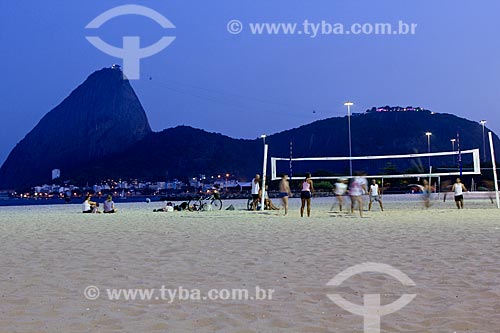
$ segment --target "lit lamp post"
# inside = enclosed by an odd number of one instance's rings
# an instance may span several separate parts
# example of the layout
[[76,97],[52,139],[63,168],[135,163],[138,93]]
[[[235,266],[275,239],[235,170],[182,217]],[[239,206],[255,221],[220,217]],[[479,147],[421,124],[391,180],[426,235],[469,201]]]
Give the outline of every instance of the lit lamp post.
[[263,166],[262,179],[261,198],[261,211],[264,211],[265,205],[265,186],[266,182],[267,164],[267,160],[268,146],[265,142],[266,136],[264,133],[261,137],[263,139],[264,149]]
[[[456,139],[454,138],[452,139],[450,139],[450,141],[452,145],[452,151],[455,152],[455,145]],[[455,162],[455,155],[453,155],[453,165]]]
[[481,120],[480,123],[482,126],[482,131],[483,149],[483,160],[485,163],[486,159],[486,155],[485,140],[485,124],[488,122],[485,120]]
[[349,145],[349,158],[350,176],[352,177],[352,153],[351,134],[351,126],[350,117],[351,113],[350,112],[350,108],[353,104],[354,103],[349,101],[344,103],[344,106],[347,106],[348,124]]
[[[431,152],[430,147],[430,138],[432,135],[432,133],[430,132],[426,132],[425,135],[427,136],[428,152],[429,153]],[[431,171],[431,159],[429,155],[428,158],[428,162],[429,170],[429,174]]]

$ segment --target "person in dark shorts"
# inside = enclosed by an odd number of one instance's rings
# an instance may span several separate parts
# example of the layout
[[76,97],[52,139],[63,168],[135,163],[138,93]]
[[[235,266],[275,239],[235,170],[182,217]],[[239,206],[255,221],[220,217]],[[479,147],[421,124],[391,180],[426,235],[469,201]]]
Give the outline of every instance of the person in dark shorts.
[[307,216],[310,217],[311,209],[311,200],[312,194],[314,191],[313,181],[312,181],[310,173],[307,173],[305,178],[302,184],[301,193],[301,207],[300,211],[301,217],[303,217],[304,211],[304,209],[307,203]]
[[255,211],[258,205],[261,193],[260,184],[260,175],[258,174],[257,173],[254,179],[252,179],[251,187],[252,203],[252,210],[254,210]]
[[279,195],[282,200],[285,212],[285,217],[288,213],[288,198],[291,194],[291,192],[288,179],[288,175],[283,175],[281,181],[279,185]]
[[457,178],[455,183],[452,188],[452,190],[454,193],[455,202],[457,207],[457,209],[463,209],[464,207],[463,192],[467,192],[467,191],[466,187],[462,184],[460,178]]

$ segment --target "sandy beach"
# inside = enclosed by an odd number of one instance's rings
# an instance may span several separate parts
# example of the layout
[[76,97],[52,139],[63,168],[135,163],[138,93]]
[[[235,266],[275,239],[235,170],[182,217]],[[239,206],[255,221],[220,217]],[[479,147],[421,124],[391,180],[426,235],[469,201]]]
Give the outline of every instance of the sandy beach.
[[[152,213],[159,203],[121,204],[119,214],[80,214],[80,205],[12,207],[0,207],[0,262],[2,270],[0,282],[0,332],[363,332],[363,317],[348,312],[331,301],[327,295],[335,293],[354,303],[363,305],[363,294],[381,294],[382,304],[391,303],[404,294],[417,294],[414,300],[404,308],[381,318],[381,332],[500,332],[500,211],[486,199],[465,198],[465,210],[457,210],[452,201],[433,200],[433,206],[425,211],[418,196],[384,196],[385,211],[381,212],[377,205],[362,218],[339,211],[329,212],[333,198],[313,199],[312,218],[299,218],[299,199],[291,199],[291,211],[288,217],[281,216],[283,211],[247,212],[244,201],[224,202],[224,208],[233,203],[235,211]],[[257,288],[273,290],[272,298],[237,300],[206,299],[190,300],[154,298],[147,300],[109,299],[107,289],[158,289],[198,289],[204,294],[211,290],[247,288],[251,293]],[[341,286],[326,286],[330,279],[350,267],[369,262],[389,265],[403,272],[414,281],[415,286],[409,287],[384,274],[364,273],[346,280]],[[99,297],[90,300],[87,293],[89,285],[99,288]]]

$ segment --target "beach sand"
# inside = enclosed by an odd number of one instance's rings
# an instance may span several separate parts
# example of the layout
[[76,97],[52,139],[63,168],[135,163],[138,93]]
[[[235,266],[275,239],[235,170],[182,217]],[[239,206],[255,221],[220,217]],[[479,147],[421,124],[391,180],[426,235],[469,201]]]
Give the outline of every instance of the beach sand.
[[[363,305],[363,294],[380,294],[383,304],[391,303],[404,294],[417,294],[416,298],[404,308],[381,318],[381,332],[500,332],[500,212],[487,200],[466,198],[464,210],[457,210],[452,201],[433,200],[433,206],[425,211],[418,195],[384,196],[385,212],[380,212],[377,204],[364,217],[329,211],[333,198],[313,199],[312,218],[300,218],[298,211],[299,199],[292,199],[289,217],[280,216],[282,211],[250,212],[243,210],[246,201],[223,202],[226,208],[230,202],[237,208],[233,211],[152,213],[159,203],[121,204],[119,214],[80,214],[80,205],[11,207],[0,207],[0,332],[363,332],[363,317],[348,312],[331,301],[326,295],[335,293],[354,303]],[[110,300],[107,296],[107,288],[158,289],[162,286],[171,289],[197,289],[201,291],[248,288],[251,295],[256,287],[274,290],[271,300],[168,300],[164,299],[138,300]],[[392,277],[377,273],[365,273],[352,277],[337,287],[326,285],[332,278],[349,267],[368,262],[387,264],[403,272],[414,281],[416,286],[404,286]],[[101,294],[97,300],[86,299],[84,292],[88,286],[98,286]]]

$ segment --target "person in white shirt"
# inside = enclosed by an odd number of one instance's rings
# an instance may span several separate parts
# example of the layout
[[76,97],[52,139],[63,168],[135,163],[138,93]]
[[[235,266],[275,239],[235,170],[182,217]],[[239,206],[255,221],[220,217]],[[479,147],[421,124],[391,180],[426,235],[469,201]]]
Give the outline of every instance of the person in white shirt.
[[455,202],[458,209],[463,209],[464,207],[463,192],[467,192],[467,191],[466,187],[462,184],[460,178],[457,178],[455,183],[452,188],[452,190],[454,193]]
[[384,211],[383,206],[381,198],[381,192],[379,187],[375,179],[373,179],[369,189],[369,199],[370,197],[369,206],[369,212],[371,209],[373,201],[375,201],[379,203],[381,211]]
[[[345,178],[339,178],[335,185],[334,193],[337,200],[338,200],[339,206],[340,211],[342,211],[343,205],[343,197],[346,195],[348,186],[347,185],[346,181],[347,182]],[[331,209],[333,212],[334,205],[333,203]]]
[[89,195],[87,195],[82,205],[82,212],[85,213],[100,213],[100,211],[98,209],[99,204],[95,202],[91,201],[91,196]]
[[261,193],[260,188],[260,175],[258,174],[257,173],[254,179],[252,179],[251,196],[252,194],[252,210],[254,210],[255,211],[258,205]]
[[351,213],[354,213],[354,209],[357,202],[360,214],[361,218],[362,216],[363,206],[363,202],[362,195],[366,193],[367,191],[367,182],[365,178],[360,176],[356,176],[352,181],[350,184],[349,189],[349,193],[351,200]]

